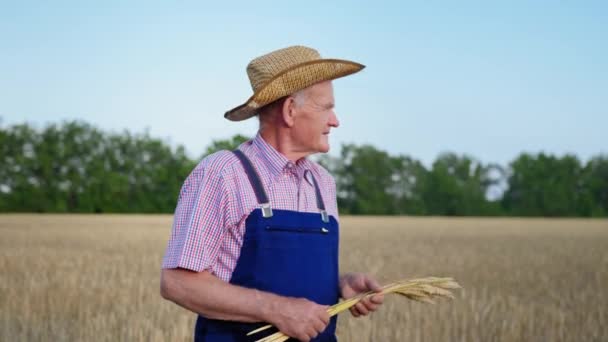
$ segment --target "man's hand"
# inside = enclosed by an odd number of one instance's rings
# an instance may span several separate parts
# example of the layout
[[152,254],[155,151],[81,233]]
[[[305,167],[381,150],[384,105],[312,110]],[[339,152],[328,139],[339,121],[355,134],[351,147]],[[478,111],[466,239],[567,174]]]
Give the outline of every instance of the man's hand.
[[[347,299],[353,297],[358,294],[370,291],[381,292],[381,285],[372,277],[368,275],[360,273],[347,273],[340,277],[340,289],[342,298]],[[378,309],[383,302],[384,296],[383,294],[376,294],[370,298],[364,299],[349,309],[354,317],[364,316]]]
[[297,298],[283,297],[278,303],[279,307],[272,313],[269,321],[282,332],[287,335],[302,341],[308,341],[314,338],[326,328],[331,318],[327,312],[328,306],[318,304],[303,298]]

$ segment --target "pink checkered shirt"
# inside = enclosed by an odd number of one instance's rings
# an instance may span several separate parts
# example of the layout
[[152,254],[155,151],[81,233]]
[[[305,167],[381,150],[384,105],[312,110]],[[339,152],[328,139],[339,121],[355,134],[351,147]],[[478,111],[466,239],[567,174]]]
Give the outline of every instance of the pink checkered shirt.
[[[163,268],[184,268],[198,272],[208,270],[221,279],[229,281],[239,256],[245,230],[245,220],[250,213],[259,206],[252,186],[238,158],[231,151],[220,151],[204,158],[186,179],[180,192],[174,218],[172,231],[163,261]],[[332,176],[322,167],[316,163],[305,158],[293,163],[277,151],[258,134],[254,139],[243,144],[239,148],[251,161],[259,174],[269,198],[272,208],[308,212],[318,212],[314,186],[306,170],[310,171],[317,181],[328,213],[338,219],[335,182]]]

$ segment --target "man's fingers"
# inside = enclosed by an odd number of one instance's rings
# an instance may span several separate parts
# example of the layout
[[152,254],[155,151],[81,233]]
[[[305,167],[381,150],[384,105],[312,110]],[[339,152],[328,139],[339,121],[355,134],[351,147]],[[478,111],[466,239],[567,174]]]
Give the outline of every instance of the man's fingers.
[[291,337],[293,337],[300,341],[307,342],[311,340],[309,339],[313,338],[310,336],[308,331],[302,331],[302,332],[294,336]]
[[[350,298],[360,293],[371,291],[380,292],[382,291],[382,287],[374,277],[364,274],[359,273],[357,274],[351,274],[348,280],[344,285],[342,289],[342,296],[346,299]],[[354,306],[350,308],[351,314],[355,317],[363,316],[367,315],[371,312],[377,310],[384,300],[384,294],[378,293],[368,298],[364,298]]]
[[384,295],[382,294],[376,294],[371,297],[370,300],[373,304],[378,304],[378,305],[383,303]]
[[367,277],[364,277],[365,281],[365,284],[366,288],[376,292],[381,291],[382,288],[380,284],[373,278],[369,276],[365,276]]
[[342,290],[342,296],[344,299],[348,299],[355,296],[357,293],[349,286],[345,286]]
[[357,274],[356,281],[356,289],[361,292],[364,292],[369,288],[367,282],[367,277],[363,274]]
[[317,333],[320,333],[326,329],[327,324],[325,324],[322,320],[318,320],[314,323],[314,327]]
[[377,304],[369,300],[362,300],[362,301],[358,303],[354,306],[349,309],[354,317],[365,316],[372,312],[377,310],[380,307],[381,303]]
[[356,310],[362,315],[366,315],[370,312],[369,311],[365,305],[361,302],[360,302],[355,305]]
[[324,324],[327,325],[329,324],[331,317],[330,318],[329,314],[327,314],[323,316],[322,315],[321,319]]
[[310,330],[307,331],[308,336],[310,339],[311,340],[315,338],[319,333],[316,328],[316,327],[312,326]]
[[371,312],[376,311],[379,307],[379,305],[377,304],[371,303],[365,307]]
[[362,302],[362,303],[368,311],[375,311],[379,305],[371,301],[371,299],[367,298]]
[[306,331],[303,335],[304,339],[301,341],[305,341],[308,342],[316,336],[316,334],[315,336],[312,329],[308,331]]

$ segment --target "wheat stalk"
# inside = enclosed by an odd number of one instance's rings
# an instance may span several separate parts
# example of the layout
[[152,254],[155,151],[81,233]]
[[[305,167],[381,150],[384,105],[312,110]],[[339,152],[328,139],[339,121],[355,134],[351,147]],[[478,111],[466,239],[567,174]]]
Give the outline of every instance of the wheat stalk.
[[[383,286],[379,292],[370,291],[340,302],[328,308],[328,312],[331,317],[349,309],[363,299],[379,293],[384,294],[395,293],[403,296],[411,300],[434,304],[434,298],[444,298],[453,299],[454,297],[450,290],[462,288],[453,278],[427,277],[421,278],[399,281]],[[284,334],[279,331],[255,342],[280,342],[287,341],[290,337]],[[248,336],[263,331],[272,327],[272,325],[267,325],[247,333]]]

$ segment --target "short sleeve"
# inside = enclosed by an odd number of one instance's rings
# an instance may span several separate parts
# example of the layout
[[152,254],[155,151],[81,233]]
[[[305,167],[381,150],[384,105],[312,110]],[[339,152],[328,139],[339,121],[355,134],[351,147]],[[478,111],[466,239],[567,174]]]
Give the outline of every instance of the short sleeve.
[[182,187],[175,212],[172,230],[163,262],[162,268],[183,268],[198,272],[206,270],[213,270],[217,260],[219,251],[229,226],[229,215],[230,207],[229,192],[220,169],[212,168],[208,164],[198,166],[189,176]]

